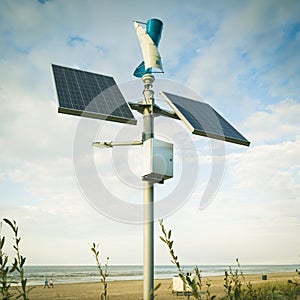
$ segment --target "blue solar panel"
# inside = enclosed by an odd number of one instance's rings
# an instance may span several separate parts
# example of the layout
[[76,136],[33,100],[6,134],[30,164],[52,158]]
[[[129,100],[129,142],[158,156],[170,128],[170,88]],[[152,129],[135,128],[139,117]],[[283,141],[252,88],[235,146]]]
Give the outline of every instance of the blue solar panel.
[[56,65],[52,65],[52,67],[59,105],[58,112],[68,114],[100,119],[124,123],[135,124],[137,123],[128,105],[112,77]]
[[187,126],[193,134],[195,134],[238,144],[248,146],[250,145],[250,142],[241,134],[228,122],[217,112],[208,104],[180,96],[164,92],[161,92],[161,94],[166,101],[174,111],[177,115]]

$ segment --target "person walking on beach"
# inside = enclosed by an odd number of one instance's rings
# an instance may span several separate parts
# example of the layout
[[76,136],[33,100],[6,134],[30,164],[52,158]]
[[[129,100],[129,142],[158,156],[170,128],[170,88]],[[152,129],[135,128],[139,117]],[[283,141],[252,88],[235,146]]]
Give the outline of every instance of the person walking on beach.
[[44,284],[44,288],[48,287],[49,289],[49,283],[47,277]]
[[53,280],[54,279],[50,278],[50,283],[49,281],[50,285],[50,288],[54,288]]

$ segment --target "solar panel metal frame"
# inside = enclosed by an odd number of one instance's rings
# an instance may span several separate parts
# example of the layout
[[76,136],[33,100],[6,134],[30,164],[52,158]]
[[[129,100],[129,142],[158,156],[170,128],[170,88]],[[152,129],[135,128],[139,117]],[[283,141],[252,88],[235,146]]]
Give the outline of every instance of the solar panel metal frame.
[[80,70],[52,64],[52,68],[59,106],[57,112],[67,114],[110,121],[136,125],[137,121],[134,116],[128,104],[121,93],[113,77]]
[[160,93],[164,99],[174,111],[179,118],[184,122],[192,133],[198,135],[212,138],[242,145],[249,146],[250,142],[216,111],[212,108],[209,104],[184,97],[165,92]]

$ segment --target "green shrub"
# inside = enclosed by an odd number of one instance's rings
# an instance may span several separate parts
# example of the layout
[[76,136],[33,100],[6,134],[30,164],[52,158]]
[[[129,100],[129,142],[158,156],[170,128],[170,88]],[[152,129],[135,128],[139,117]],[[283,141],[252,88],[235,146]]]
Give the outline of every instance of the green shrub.
[[[181,279],[185,285],[190,287],[191,289],[191,293],[194,298],[198,300],[202,299],[201,297],[202,283],[201,272],[197,265],[194,269],[196,276],[197,279],[193,279],[187,274],[182,270],[180,263],[177,256],[175,254],[175,250],[174,252],[173,245],[174,241],[171,238],[172,231],[170,229],[167,234],[167,232],[164,226],[163,221],[164,220],[159,221],[163,235],[164,236],[160,236],[160,240],[167,245],[171,258],[171,262],[175,265],[178,271],[178,274]],[[210,287],[211,285],[209,281],[207,281],[206,286],[207,287],[206,294],[206,299],[208,300],[212,300],[216,298],[216,296],[215,295],[211,296],[210,291]]]
[[16,271],[19,275],[19,282],[21,286],[21,290],[18,286],[17,289],[20,294],[16,297],[18,298],[22,297],[23,299],[24,300],[29,300],[28,296],[29,292],[35,287],[27,287],[27,279],[25,276],[24,267],[26,259],[27,258],[22,255],[21,256],[20,248],[20,244],[21,238],[18,233],[19,229],[15,220],[11,221],[5,218],[2,220],[9,225],[9,226],[12,230],[14,234],[14,239],[15,243],[13,247],[15,251],[16,255],[11,269],[10,272],[12,272]]
[[97,268],[99,272],[101,282],[103,285],[103,291],[100,296],[100,299],[106,300],[107,298],[108,293],[107,284],[107,280],[106,280],[109,275],[108,272],[108,262],[109,258],[108,256],[104,267],[104,268],[102,267],[99,256],[99,249],[98,251],[99,246],[94,243],[92,244],[91,250],[96,260]]
[[14,267],[9,266],[8,261],[8,256],[5,254],[4,249],[5,241],[5,237],[1,235],[2,224],[0,221],[0,290],[2,297],[3,300],[7,300],[11,298],[12,296],[9,290],[10,290],[11,285],[12,281],[10,277],[10,274],[14,272]]

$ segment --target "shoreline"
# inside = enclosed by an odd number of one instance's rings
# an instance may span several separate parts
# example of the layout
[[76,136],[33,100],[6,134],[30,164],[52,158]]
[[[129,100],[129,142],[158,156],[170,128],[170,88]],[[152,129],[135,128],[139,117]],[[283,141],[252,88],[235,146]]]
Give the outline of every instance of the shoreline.
[[[85,300],[99,299],[104,286],[99,282],[64,283],[55,283],[55,277],[54,279],[54,288],[44,288],[43,285],[35,285],[34,288],[29,295],[30,300],[39,300],[62,299],[66,300],[77,299],[87,299]],[[118,281],[108,281],[108,291],[109,299],[114,300],[143,300],[143,280],[126,280]],[[261,284],[277,284],[286,283],[290,279],[296,279],[300,283],[300,278],[296,272],[280,272],[276,273],[256,274],[244,274],[245,282],[242,276],[239,277],[244,286],[250,281],[254,286]],[[206,283],[208,279],[211,285],[211,295],[221,295],[224,290],[224,275],[222,276],[216,276],[202,277],[202,289],[205,294],[206,290]],[[172,292],[172,278],[167,279],[155,279],[155,286],[159,283],[161,284],[160,288],[156,291],[157,296],[156,299],[161,300],[173,299]],[[187,299],[183,296],[174,296],[174,299]],[[262,280],[262,275],[267,275],[267,280]]]
[[[99,273],[96,266],[87,266],[25,266],[25,273],[28,280],[28,285],[43,285],[46,278],[54,278],[56,284],[60,283],[64,284],[71,283],[81,283],[98,282],[99,278]],[[109,276],[106,280],[110,282],[114,281],[143,280],[143,265],[111,265],[109,268]],[[242,270],[244,274],[261,274],[279,272],[292,272],[300,267],[300,264],[286,265],[272,265],[242,265]],[[223,276],[226,269],[228,272],[231,266],[233,271],[240,269],[235,265],[201,265],[201,277]],[[160,280],[172,278],[177,272],[176,266],[171,265],[155,265],[155,279]],[[193,273],[194,265],[183,265],[182,268],[187,272]]]

